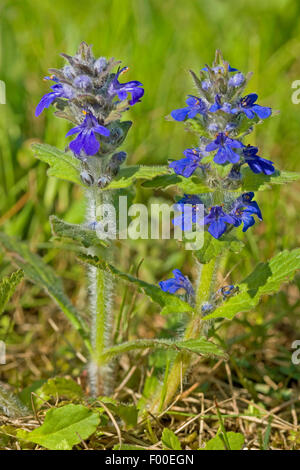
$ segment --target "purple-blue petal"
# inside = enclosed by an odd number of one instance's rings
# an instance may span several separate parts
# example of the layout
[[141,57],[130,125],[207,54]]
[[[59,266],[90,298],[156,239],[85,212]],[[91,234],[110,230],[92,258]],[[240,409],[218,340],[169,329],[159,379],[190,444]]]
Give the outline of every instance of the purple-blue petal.
[[208,232],[215,238],[218,239],[223,235],[226,230],[227,227],[225,222],[221,219],[217,220],[216,220],[211,223],[208,228]]
[[98,125],[93,128],[93,131],[107,137],[110,135],[110,131],[106,127],[101,125]]
[[272,112],[271,108],[258,105],[254,105],[253,107],[252,105],[252,110],[257,114],[260,119],[265,119],[269,117],[272,113]]
[[173,110],[171,113],[172,118],[177,121],[182,121],[186,118],[189,111],[189,108],[180,108],[182,109]]

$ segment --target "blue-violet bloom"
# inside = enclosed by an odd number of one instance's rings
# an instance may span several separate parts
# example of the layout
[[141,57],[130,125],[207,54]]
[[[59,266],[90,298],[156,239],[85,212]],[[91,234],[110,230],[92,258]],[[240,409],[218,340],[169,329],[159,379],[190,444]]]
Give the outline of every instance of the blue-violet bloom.
[[189,95],[189,96],[186,101],[187,107],[182,108],[175,110],[174,110],[170,113],[174,120],[179,121],[183,121],[187,118],[193,118],[198,114],[204,115],[205,114],[207,109],[205,104],[204,101],[199,98],[195,97],[196,96]]
[[56,83],[51,86],[52,91],[44,95],[39,103],[36,107],[35,116],[39,116],[45,108],[47,108],[58,98],[62,98],[71,99],[74,95],[72,88],[68,85],[59,83],[59,80],[54,76],[50,77],[45,77],[46,80],[52,80]]
[[109,95],[113,97],[117,95],[120,101],[126,100],[129,92],[131,95],[131,100],[128,101],[131,106],[142,100],[140,99],[144,94],[144,89],[142,88],[143,84],[136,80],[125,83],[120,83],[118,80],[119,76],[127,71],[129,67],[125,67],[118,70],[109,86],[108,91]]
[[254,93],[251,93],[242,98],[239,103],[237,107],[232,109],[231,112],[234,114],[244,112],[246,116],[250,119],[254,118],[256,114],[260,119],[264,119],[268,117],[273,113],[270,107],[261,106],[255,103],[258,97],[258,95]]
[[257,155],[258,149],[257,147],[252,146],[248,146],[243,149],[243,155],[245,159],[245,161],[249,166],[252,171],[257,174],[262,173],[266,175],[270,175],[274,173],[275,172],[274,163],[271,161],[263,158]]
[[209,226],[208,231],[214,238],[218,239],[224,234],[227,229],[227,224],[235,224],[235,219],[230,215],[225,213],[222,206],[212,206],[210,210],[209,214],[205,216],[204,220],[204,224]]
[[174,275],[174,278],[159,282],[159,286],[164,292],[168,292],[172,294],[176,293],[179,289],[183,289],[186,290],[187,294],[190,296],[194,296],[194,290],[192,285],[188,277],[184,276],[179,269],[176,269],[172,271]]
[[254,195],[253,191],[248,193],[243,193],[234,203],[233,207],[230,213],[234,219],[234,226],[240,226],[243,222],[243,232],[247,231],[247,229],[255,224],[255,220],[253,216],[254,214],[262,221],[262,215],[259,207],[256,201],[252,201]]
[[95,116],[91,113],[87,113],[84,120],[80,125],[73,128],[66,134],[66,137],[71,135],[78,134],[78,135],[69,145],[69,147],[74,153],[77,157],[80,157],[82,151],[84,151],[86,155],[94,155],[99,151],[100,144],[95,135],[97,133],[106,137],[110,135],[110,131],[105,127],[99,124]]
[[240,148],[244,146],[240,141],[233,139],[229,138],[226,133],[221,132],[217,136],[215,140],[207,145],[205,150],[209,152],[213,151],[218,150],[214,157],[214,161],[218,164],[223,164],[227,162],[233,163],[233,164],[238,162],[240,158],[239,154],[232,149]]
[[197,168],[201,166],[200,163],[203,157],[200,150],[196,148],[187,149],[183,152],[186,158],[171,162],[168,166],[173,169],[176,174],[181,175],[187,178],[191,176]]
[[215,98],[215,102],[209,109],[210,112],[215,112],[219,110],[221,110],[227,113],[230,113],[231,111],[231,107],[230,103],[227,102],[221,103],[221,98],[219,94],[216,94]]

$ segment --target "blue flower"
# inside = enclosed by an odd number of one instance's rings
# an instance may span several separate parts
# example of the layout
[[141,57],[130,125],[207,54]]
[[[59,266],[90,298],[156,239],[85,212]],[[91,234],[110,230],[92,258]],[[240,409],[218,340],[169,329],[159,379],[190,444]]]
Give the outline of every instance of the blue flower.
[[182,213],[171,221],[175,227],[180,225],[183,231],[190,231],[194,222],[200,225],[203,223],[202,215],[202,211],[200,211],[200,205],[203,205],[203,203],[199,197],[195,195],[186,195],[182,198],[173,206],[175,211]]
[[174,278],[159,282],[159,286],[164,292],[168,292],[172,294],[176,293],[179,289],[184,289],[190,297],[195,295],[193,287],[188,277],[184,276],[179,269],[176,269],[172,271],[174,275]]
[[246,207],[248,208],[250,207],[253,213],[257,215],[260,220],[263,220],[261,212],[257,202],[252,200],[254,196],[254,192],[246,192],[248,193],[244,193],[237,199],[241,199],[241,200]]
[[55,82],[55,84],[51,86],[52,91],[44,95],[39,103],[36,108],[35,116],[39,116],[45,108],[47,108],[58,98],[62,98],[71,99],[74,95],[72,88],[68,85],[59,83],[59,79],[54,76],[50,77],[45,77],[45,80],[51,80]]
[[251,93],[242,98],[239,103],[237,107],[232,109],[231,112],[234,114],[244,112],[246,116],[250,119],[254,118],[256,114],[260,119],[264,119],[268,117],[272,114],[271,108],[267,107],[261,106],[255,103],[258,97],[258,95],[254,93]]
[[243,194],[234,202],[233,207],[230,213],[234,220],[234,226],[240,226],[243,222],[243,232],[247,231],[247,229],[255,224],[255,220],[253,216],[254,214],[261,220],[263,220],[261,212],[259,207],[256,201],[252,201],[254,194],[253,192]]
[[249,166],[252,171],[257,174],[259,173],[263,173],[266,175],[270,175],[274,173],[275,171],[274,165],[272,161],[263,158],[257,155],[258,149],[258,148],[252,146],[248,146],[243,149],[243,156],[244,154],[245,161]]
[[239,154],[232,149],[244,147],[240,141],[233,139],[229,138],[226,133],[220,132],[214,141],[209,143],[206,147],[206,151],[210,152],[216,150],[218,150],[214,157],[214,161],[218,164],[223,164],[227,162],[233,163],[237,163],[240,158]]
[[201,114],[203,115],[205,114],[207,109],[205,104],[204,101],[199,98],[195,97],[196,96],[189,95],[189,96],[186,101],[187,107],[171,111],[171,115],[175,121],[183,121],[187,118],[194,118],[197,114]]
[[66,137],[71,135],[78,134],[78,135],[69,145],[69,147],[74,153],[79,158],[83,150],[86,155],[94,155],[99,151],[100,144],[95,135],[95,133],[101,134],[106,137],[110,135],[110,131],[105,127],[99,124],[95,116],[91,113],[87,113],[84,120],[80,125],[73,128],[66,134]]
[[141,101],[140,99],[144,94],[144,88],[140,88],[144,85],[138,81],[132,81],[125,83],[119,83],[118,79],[120,75],[128,71],[128,66],[118,70],[109,86],[108,91],[109,95],[113,97],[117,95],[120,101],[127,100],[128,93],[131,93],[131,100],[128,101],[131,106]]
[[212,206],[210,210],[209,214],[205,216],[204,220],[204,224],[209,226],[208,231],[214,238],[218,239],[224,234],[227,229],[227,224],[235,224],[235,219],[230,215],[225,213],[222,206]]
[[183,152],[186,158],[171,162],[169,165],[170,168],[173,168],[174,172],[187,178],[191,176],[198,167],[201,167],[200,163],[203,157],[201,154],[200,150],[196,148],[187,149]]
[[221,103],[221,98],[219,94],[216,94],[215,98],[215,102],[209,109],[210,112],[215,112],[219,110],[221,110],[227,113],[230,113],[231,111],[231,107],[230,103],[227,102]]

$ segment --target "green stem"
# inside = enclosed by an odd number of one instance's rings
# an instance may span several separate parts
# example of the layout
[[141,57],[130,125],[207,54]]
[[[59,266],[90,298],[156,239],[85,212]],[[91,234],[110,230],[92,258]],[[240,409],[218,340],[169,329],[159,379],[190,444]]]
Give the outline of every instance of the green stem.
[[[220,264],[220,256],[206,264],[198,264],[198,280],[196,292],[196,306],[194,314],[187,326],[184,336],[184,340],[194,339],[200,336],[202,328],[201,313],[201,306],[204,302],[209,300],[214,291],[217,271]],[[176,357],[167,379],[163,387],[164,391],[161,388],[150,405],[149,410],[153,413],[158,413],[169,405],[174,397],[191,363],[191,355],[185,352],[181,352]]]
[[[104,349],[111,346],[112,336],[113,314],[112,310],[113,302],[113,283],[111,275],[96,267],[90,266],[88,271],[91,323],[91,339],[92,351],[89,369],[90,389],[90,393],[94,396],[110,394],[113,385],[112,368],[102,357]],[[88,189],[87,200],[87,216],[88,222],[93,222],[97,220],[97,209],[101,203],[109,203],[109,196],[106,192],[104,197],[103,192],[95,187]],[[94,248],[88,253],[92,255],[99,255],[96,249]],[[111,250],[108,258],[106,254],[106,260],[111,262]],[[99,256],[103,257],[103,251]]]

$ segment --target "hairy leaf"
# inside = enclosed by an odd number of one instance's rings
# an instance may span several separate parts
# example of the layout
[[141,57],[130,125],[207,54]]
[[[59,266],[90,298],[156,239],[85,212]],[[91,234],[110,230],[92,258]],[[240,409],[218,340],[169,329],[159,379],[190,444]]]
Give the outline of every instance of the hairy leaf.
[[148,180],[153,178],[159,175],[167,174],[169,170],[167,166],[129,166],[121,168],[117,176],[109,185],[105,187],[105,190],[125,188],[131,186],[136,180],[141,179]]
[[239,313],[248,311],[252,309],[258,304],[261,297],[266,294],[270,295],[278,291],[283,283],[287,282],[293,278],[295,274],[300,268],[300,248],[290,251],[283,251],[267,262],[258,264],[255,269],[248,277],[243,280],[239,286],[239,293],[233,297],[230,298],[210,314],[204,317],[204,320],[215,318],[225,318],[230,319]]
[[244,247],[244,243],[236,238],[231,234],[224,234],[220,239],[216,239],[209,234],[208,232],[204,232],[204,242],[203,247],[199,250],[195,251],[194,254],[201,264],[205,264],[220,254],[226,251],[230,251],[235,253],[239,253]]
[[65,152],[47,144],[33,144],[32,148],[33,148],[36,157],[50,166],[47,173],[50,176],[54,176],[60,179],[68,181],[79,184],[83,186],[83,184],[79,176],[80,174],[80,161],[71,154]]
[[199,337],[201,338],[173,342],[173,341],[166,339],[140,339],[126,342],[106,349],[100,358],[105,361],[109,361],[115,356],[135,350],[146,349],[163,349],[172,350],[180,352],[194,353],[199,355],[223,357],[226,358],[226,353],[221,348],[204,337]]
[[167,189],[175,185],[179,189],[181,189],[184,193],[191,194],[197,194],[209,192],[213,190],[207,186],[199,177],[193,176],[189,178],[186,178],[180,175],[174,174],[165,174],[167,175],[158,176],[151,180],[147,181],[142,184],[143,187],[157,189],[155,188],[160,188]]
[[68,238],[74,241],[79,243],[86,248],[97,245],[108,246],[106,242],[98,237],[96,231],[85,226],[77,224],[73,224],[67,223],[57,217],[53,215],[50,216],[50,220],[52,232],[55,237],[62,238]]
[[81,317],[64,292],[60,278],[55,274],[54,270],[43,261],[41,257],[31,252],[26,243],[18,241],[10,237],[3,233],[0,233],[0,243],[6,252],[16,265],[23,270],[26,276],[34,283],[45,290],[49,295],[57,304],[75,328],[85,340],[87,346],[89,347],[87,328]]
[[250,168],[244,168],[242,171],[242,189],[245,191],[250,191],[265,190],[270,188],[272,184],[284,184],[295,181],[300,179],[300,173],[283,171],[276,170],[272,175],[256,174],[252,172]]
[[18,284],[20,283],[24,276],[24,272],[21,269],[14,272],[9,276],[2,279],[1,278],[0,285],[0,314],[3,312],[7,304],[14,292]]
[[130,284],[137,286],[138,290],[144,293],[154,301],[159,304],[162,308],[161,314],[178,313],[187,313],[193,311],[193,308],[186,302],[177,296],[163,291],[157,286],[146,282],[120,271],[110,264],[96,257],[88,256],[80,254],[79,258],[88,263],[110,273],[114,276]]

